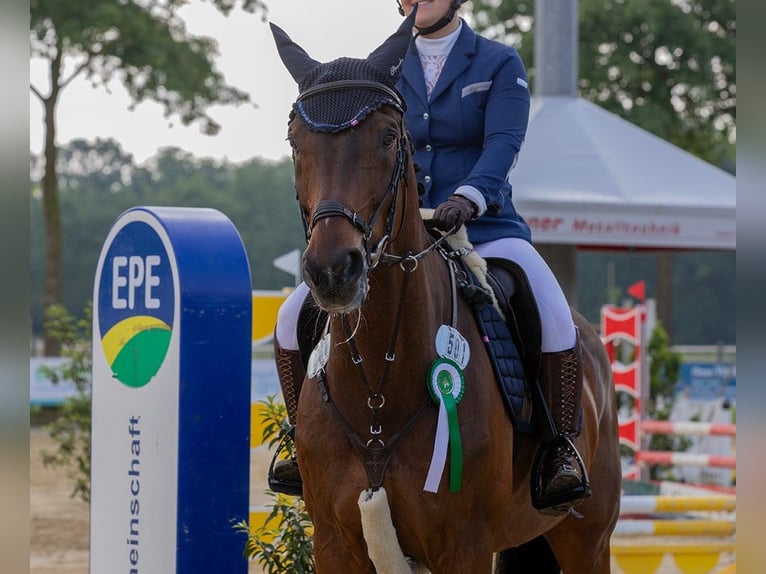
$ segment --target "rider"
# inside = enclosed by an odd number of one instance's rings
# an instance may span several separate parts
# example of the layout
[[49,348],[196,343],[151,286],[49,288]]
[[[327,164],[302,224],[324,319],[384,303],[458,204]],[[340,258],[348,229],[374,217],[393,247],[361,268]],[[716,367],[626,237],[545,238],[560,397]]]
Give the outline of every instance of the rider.
[[[476,34],[457,14],[464,0],[397,0],[400,15],[409,15],[417,3],[415,39],[404,62],[398,86],[407,103],[405,119],[415,150],[414,161],[420,168],[417,174],[423,207],[435,207],[434,225],[446,231],[465,222],[469,238],[482,257],[509,260],[524,269],[539,311],[542,333],[542,354],[539,377],[557,434],[572,438],[577,436],[582,393],[582,372],[578,334],[566,299],[553,273],[532,245],[529,227],[513,206],[509,177],[526,135],[530,98],[524,65],[516,49]],[[278,373],[291,425],[296,423],[297,399],[305,372],[298,349],[297,327],[299,311],[309,289],[302,283],[281,306],[275,331],[275,353]],[[540,511],[555,514],[565,512],[583,496],[581,469],[571,443],[560,442],[544,462],[541,472],[543,499],[558,501]],[[295,461],[283,461],[274,471],[289,480],[300,481]]]

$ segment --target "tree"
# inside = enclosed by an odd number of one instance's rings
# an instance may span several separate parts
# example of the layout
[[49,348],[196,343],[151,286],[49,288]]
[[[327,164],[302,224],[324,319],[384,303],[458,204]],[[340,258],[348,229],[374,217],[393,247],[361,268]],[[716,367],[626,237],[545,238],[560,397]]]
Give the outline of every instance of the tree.
[[70,469],[67,476],[73,480],[74,486],[71,496],[80,498],[86,502],[90,502],[91,386],[92,358],[90,332],[92,317],[90,306],[86,307],[85,319],[76,320],[61,306],[53,306],[48,309],[48,321],[51,333],[62,345],[62,356],[67,360],[59,367],[42,367],[43,374],[55,384],[65,381],[73,383],[76,388],[76,395],[65,400],[57,417],[46,426],[51,437],[57,445],[55,451],[43,451],[42,455],[44,466],[62,466]]
[[[736,9],[734,0],[579,0],[579,90],[581,96],[670,142],[716,165],[726,165],[731,159],[736,131]],[[529,69],[530,80],[534,82],[533,38],[534,30],[534,0],[474,0],[474,16],[479,30],[517,47]]]
[[[166,116],[178,116],[184,125],[199,123],[204,134],[215,135],[221,128],[205,111],[213,104],[241,104],[249,101],[249,95],[227,84],[214,64],[218,49],[213,38],[190,36],[177,12],[186,0],[103,0],[85,3],[72,0],[30,0],[30,35],[31,57],[43,59],[48,67],[50,84],[47,95],[36,85],[30,85],[31,92],[43,103],[45,132],[42,191],[46,246],[44,299],[46,307],[62,302],[62,233],[58,196],[56,131],[55,112],[61,93],[76,77],[84,75],[97,87],[108,87],[109,82],[116,79],[127,89],[134,105],[150,99],[162,105]],[[226,16],[239,2],[245,11],[265,14],[266,6],[262,0],[210,0]],[[57,353],[58,347],[55,338],[45,334],[46,354]]]
[[[675,399],[675,389],[679,376],[682,359],[681,355],[671,349],[669,339],[666,332],[661,324],[657,323],[650,337],[647,347],[647,353],[649,357],[649,400],[646,408],[650,418],[654,420],[667,421],[670,417]],[[663,435],[652,435],[649,441],[648,450],[653,451],[686,451],[692,443],[687,437],[682,437]],[[661,465],[652,467],[649,474],[651,480],[674,479],[667,474],[672,470],[672,465]]]
[[[205,207],[217,209],[230,218],[239,231],[248,253],[254,289],[279,289],[293,284],[293,277],[272,265],[274,258],[306,245],[295,195],[292,161],[288,157],[277,162],[257,159],[240,164],[206,158],[198,158],[176,147],[163,148],[141,165],[113,139],[75,139],[59,146],[57,166],[58,195],[61,226],[66,238],[66,249],[62,258],[62,267],[66,280],[62,293],[62,302],[66,309],[77,316],[92,296],[94,274],[103,242],[118,216],[126,210],[137,205]],[[32,197],[30,203],[30,300],[33,333],[38,337],[44,330],[46,310],[43,293],[45,237],[41,184],[42,157],[31,155],[30,178]]]

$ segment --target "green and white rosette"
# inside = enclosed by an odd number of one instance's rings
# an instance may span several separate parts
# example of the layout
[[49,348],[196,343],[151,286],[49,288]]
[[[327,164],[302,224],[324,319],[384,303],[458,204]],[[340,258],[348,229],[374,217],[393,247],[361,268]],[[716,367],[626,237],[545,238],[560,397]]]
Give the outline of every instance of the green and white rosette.
[[464,394],[465,382],[462,369],[455,361],[442,357],[433,362],[430,368],[427,383],[429,393],[439,407],[437,427],[431,463],[424,487],[424,491],[436,493],[446,464],[447,453],[449,448],[450,466],[450,492],[456,492],[461,488],[463,459],[461,438],[458,419],[457,406]]

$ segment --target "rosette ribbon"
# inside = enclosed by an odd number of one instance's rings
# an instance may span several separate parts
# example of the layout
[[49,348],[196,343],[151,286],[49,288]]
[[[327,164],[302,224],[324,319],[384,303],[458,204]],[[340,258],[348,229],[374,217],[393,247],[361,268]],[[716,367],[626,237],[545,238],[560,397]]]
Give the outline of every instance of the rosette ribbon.
[[445,467],[448,449],[450,461],[450,472],[449,476],[450,492],[456,492],[461,488],[463,463],[462,444],[458,419],[457,405],[460,401],[464,393],[465,382],[462,370],[459,365],[450,359],[440,357],[430,366],[427,384],[430,395],[439,407],[437,426],[431,463],[425,483],[424,490],[428,492],[436,493]]

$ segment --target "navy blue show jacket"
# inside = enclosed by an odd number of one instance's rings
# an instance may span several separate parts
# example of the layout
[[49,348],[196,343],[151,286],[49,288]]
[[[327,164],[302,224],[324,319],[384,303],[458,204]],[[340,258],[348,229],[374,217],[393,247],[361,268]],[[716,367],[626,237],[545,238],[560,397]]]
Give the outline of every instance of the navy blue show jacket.
[[435,207],[461,186],[471,186],[483,196],[486,210],[479,218],[467,223],[469,239],[477,244],[505,237],[519,237],[531,240],[530,229],[512,204],[512,190],[509,177],[524,140],[528,123],[530,99],[525,68],[517,50],[478,35],[463,21],[459,36],[448,57],[430,99],[426,95],[425,81],[415,42],[412,42],[404,62],[398,87],[407,103],[405,122],[415,149],[415,163],[421,166],[417,176],[425,191],[421,198],[423,207]]

